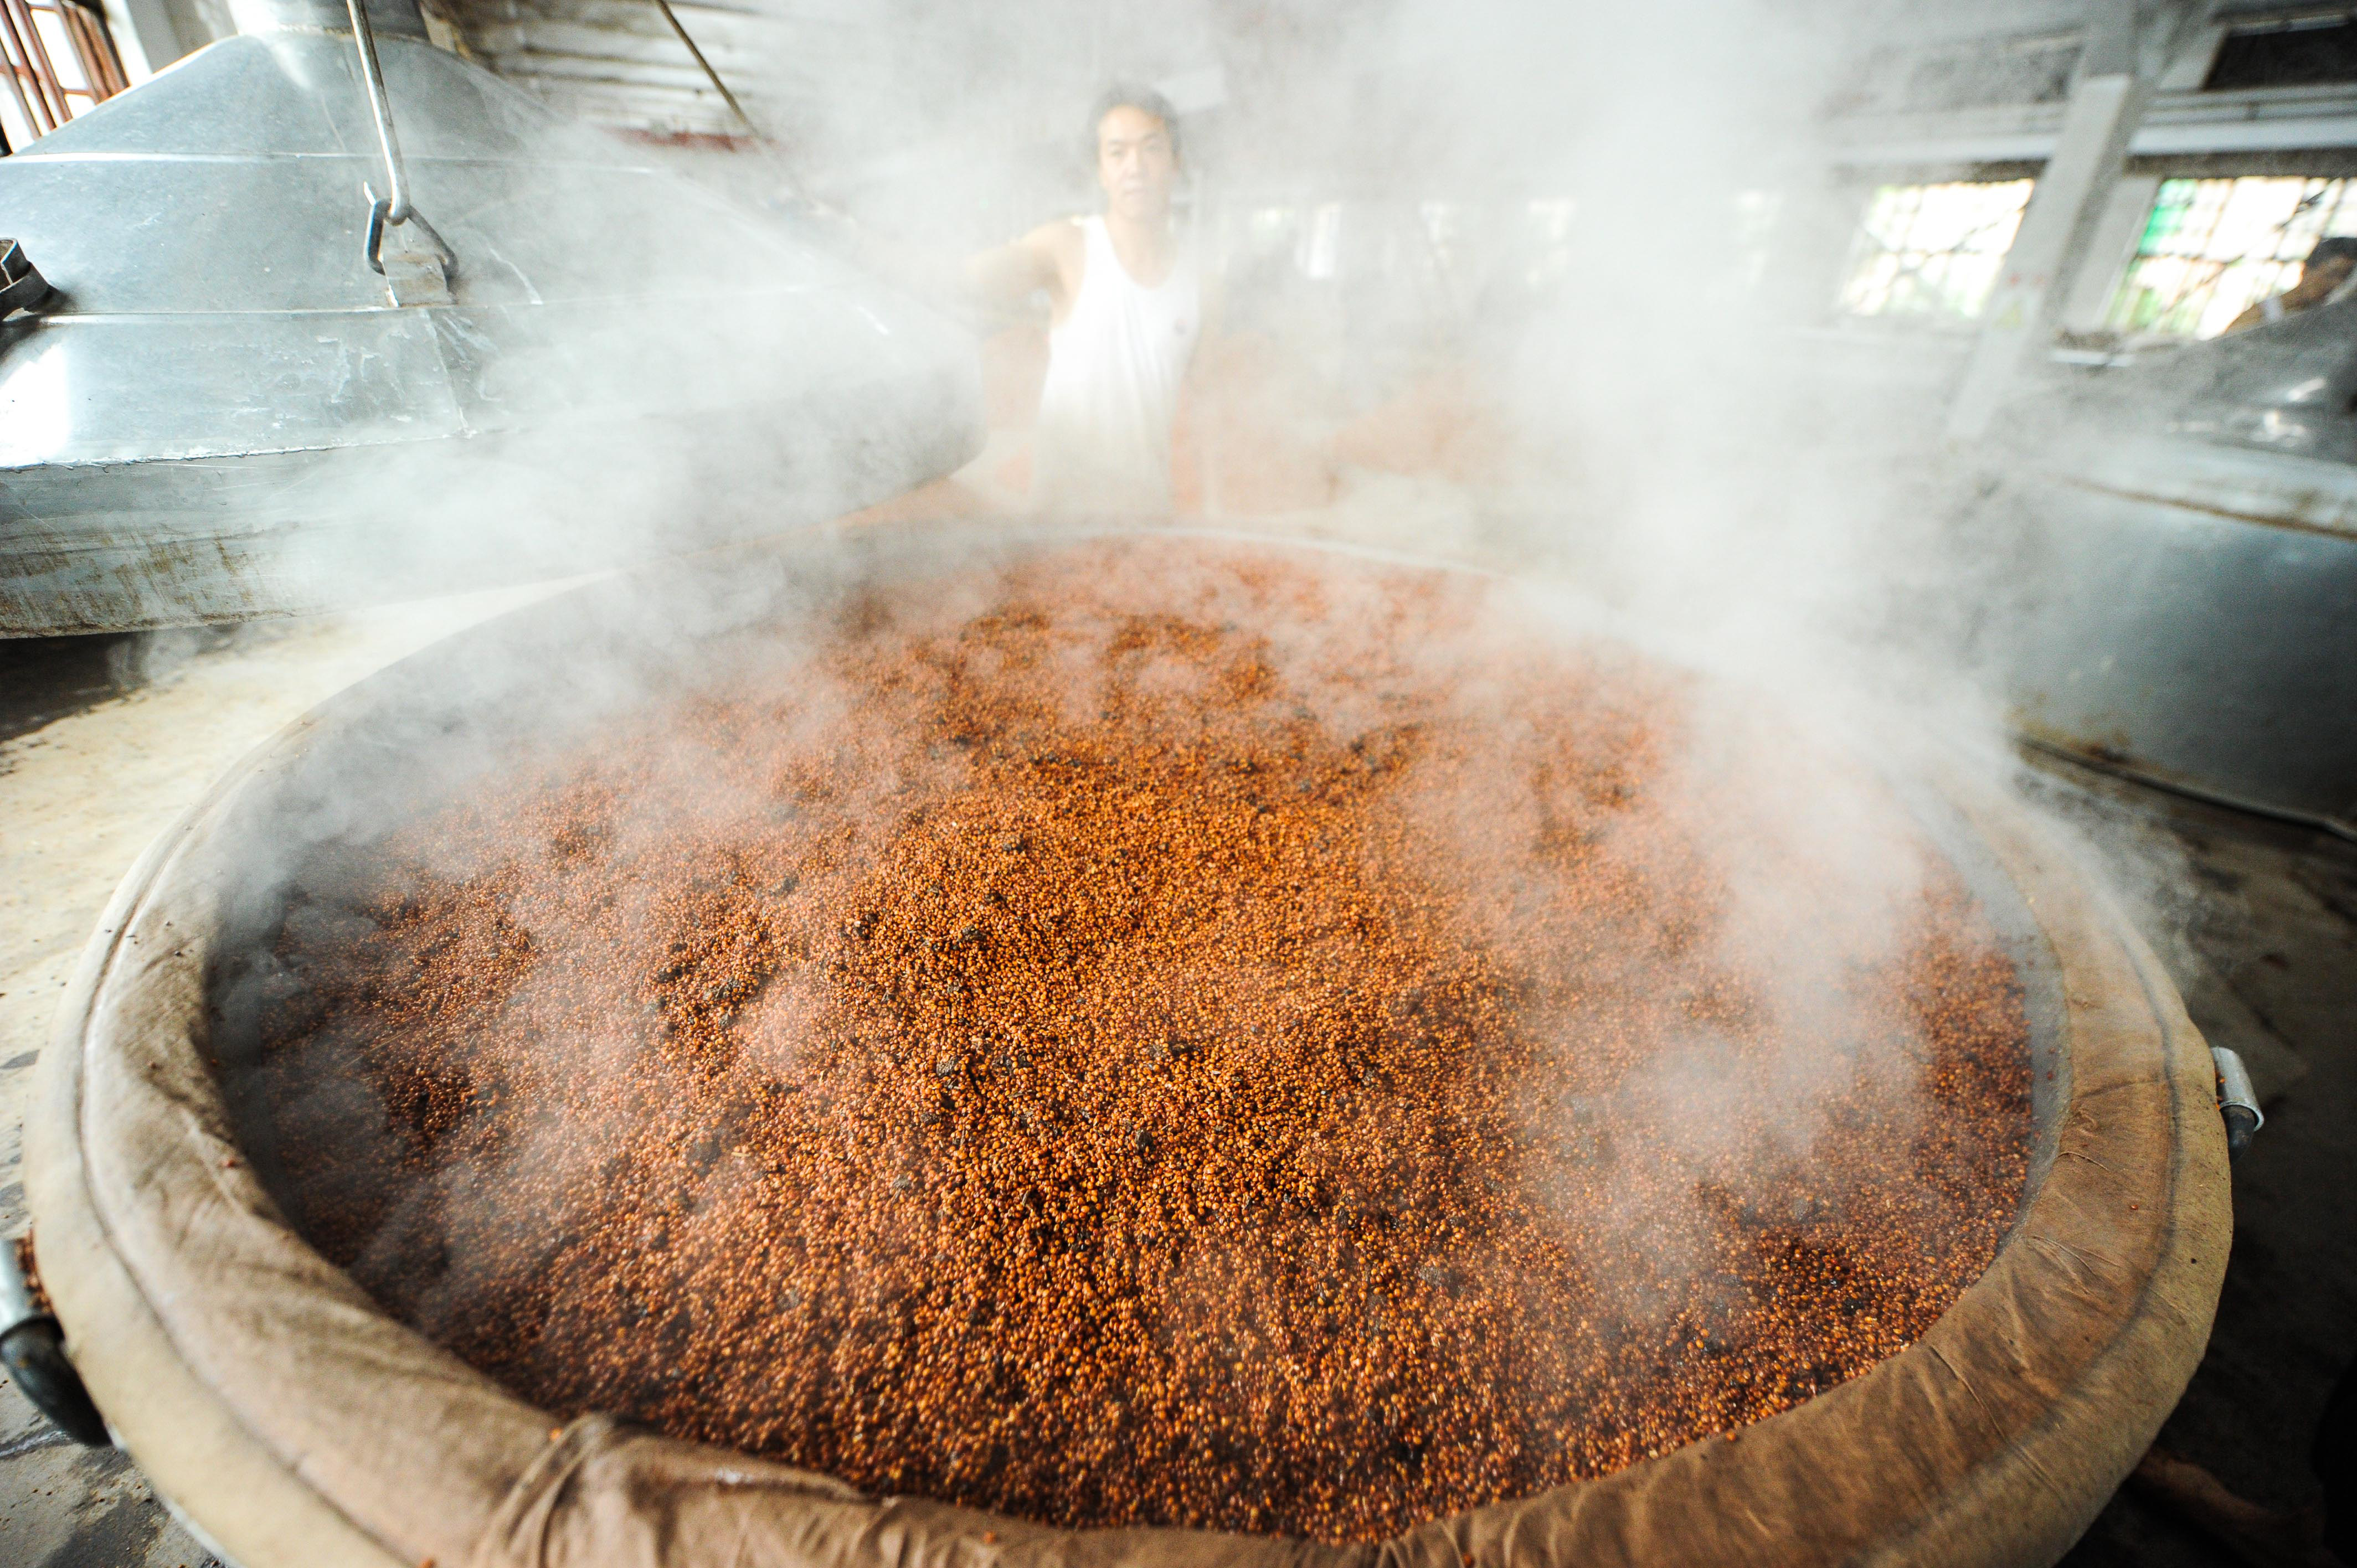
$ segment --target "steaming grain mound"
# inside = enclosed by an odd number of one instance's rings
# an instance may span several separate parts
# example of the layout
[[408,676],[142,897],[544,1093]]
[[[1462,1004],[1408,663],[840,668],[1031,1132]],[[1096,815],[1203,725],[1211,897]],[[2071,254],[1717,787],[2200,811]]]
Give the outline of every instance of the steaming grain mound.
[[1161,1522],[1357,1540],[1624,1465],[1802,1402],[1908,1345],[1986,1266],[2021,1197],[2029,1122],[2025,1019],[2011,972],[1968,901],[1879,788],[1693,684],[1612,650],[1550,640],[1492,591],[1384,567],[1308,574],[1175,543],[1060,552],[988,582],[868,597],[796,643],[739,642],[697,691],[633,709],[601,736],[318,874],[276,947],[303,988],[266,1019],[258,1144],[275,1149],[289,1212],[388,1308],[528,1398],[566,1414],[597,1408],[897,1491],[1075,1525]]

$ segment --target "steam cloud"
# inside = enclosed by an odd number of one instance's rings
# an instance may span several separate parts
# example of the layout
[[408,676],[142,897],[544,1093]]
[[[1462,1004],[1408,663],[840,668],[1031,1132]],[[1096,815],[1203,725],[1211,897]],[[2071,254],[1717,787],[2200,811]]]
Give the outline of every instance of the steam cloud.
[[[1218,67],[1224,98],[1196,139],[1190,202],[1200,239],[1222,266],[1239,353],[1254,368],[1206,392],[1249,403],[1264,443],[1243,451],[1241,422],[1204,413],[1213,521],[1530,565],[1577,582],[1582,599],[1545,598],[1569,636],[1604,626],[1641,647],[1737,680],[1750,698],[1704,705],[1656,779],[1726,877],[1717,928],[1687,937],[1759,983],[1779,1048],[1744,1056],[1700,1027],[1646,1080],[1619,1086],[1614,1114],[1666,1163],[1751,1205],[1772,1204],[1839,1128],[1827,1108],[1868,1088],[1905,1094],[1921,1066],[1922,1041],[1850,1026],[1855,975],[1904,956],[1928,889],[1916,829],[1874,785],[1767,736],[1777,725],[1856,736],[1934,714],[1967,745],[1996,730],[1919,626],[1941,621],[1918,428],[1810,367],[1796,341],[1832,283],[1787,260],[1815,242],[1824,181],[1811,124],[1842,63],[1839,17],[1739,0],[1642,7],[1464,6],[1405,0],[1383,6],[908,7],[898,95],[805,103],[780,130],[815,192],[905,242],[952,253],[1006,238],[1086,199],[1042,100],[1083,103],[1098,80]],[[779,409],[775,427],[741,420],[667,440],[563,436],[540,448],[457,457],[409,489],[444,534],[633,557],[811,519],[810,497],[857,490],[838,453],[795,447],[792,412],[853,394],[896,343],[802,343],[744,275],[708,296],[726,329],[651,340],[627,319],[576,328],[505,373],[537,383],[624,366],[702,384],[713,407]],[[447,783],[502,769],[705,662],[725,634],[771,616],[780,567],[716,573],[703,598],[651,597],[639,612],[582,623],[608,644],[586,648],[530,734],[377,736],[382,752]],[[1483,436],[1448,446],[1445,472],[1340,461],[1325,505],[1245,511],[1222,500],[1266,492],[1268,453],[1333,452],[1338,435],[1400,403],[1413,421],[1451,397],[1475,411]],[[1711,1268],[1698,1214],[1634,1202],[1594,1244],[1653,1259],[1642,1282]],[[1334,627],[1275,631],[1270,656],[1339,739],[1372,732],[1362,693],[1318,679]],[[280,823],[283,868],[314,867],[313,845],[377,841],[386,792],[322,790],[307,820]],[[682,731],[667,780],[701,817],[749,818],[761,803],[731,795],[724,741]],[[1437,794],[1415,804],[1429,831],[1472,840],[1536,814],[1508,780],[1472,798]],[[1306,280],[1255,238],[1258,215],[1276,212],[1288,247],[1340,199],[1335,276]],[[1511,726],[1518,714],[1481,687],[1479,639],[1404,650]],[[302,978],[259,960],[230,1000],[244,1028],[299,990]],[[797,721],[820,734],[850,713],[851,695],[813,678],[796,684]],[[343,1083],[293,1118],[339,1127],[382,1113]],[[503,651],[472,678],[510,714],[533,679]],[[932,615],[951,627],[994,603],[987,575],[946,588]],[[560,1187],[597,1158],[573,1137],[529,1155]],[[845,779],[884,833],[902,779]],[[584,1074],[616,1069],[624,1038],[568,1042]],[[996,162],[961,161],[961,126],[998,126]],[[1587,1136],[1558,1104],[1531,1106],[1540,1136]],[[1534,239],[1532,202],[1568,204],[1562,239]],[[623,821],[611,854],[651,853],[662,835]],[[1068,686],[1075,712],[1093,706],[1092,648]],[[1512,885],[1457,890],[1512,919]],[[785,987],[772,999],[771,1036],[810,1002]],[[489,1166],[452,1176],[491,1203],[500,1190]],[[1568,1013],[1553,1023],[1571,1054],[1585,1021]],[[504,913],[528,939],[536,911],[522,903]],[[1662,1308],[1632,1284],[1631,1319]],[[925,156],[890,165],[882,155],[909,142]],[[396,1243],[414,1219],[384,1217]]]

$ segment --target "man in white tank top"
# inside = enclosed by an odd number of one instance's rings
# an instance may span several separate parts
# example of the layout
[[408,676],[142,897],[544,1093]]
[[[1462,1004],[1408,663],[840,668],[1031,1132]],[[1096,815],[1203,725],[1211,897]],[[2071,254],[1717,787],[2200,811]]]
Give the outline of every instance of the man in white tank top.
[[1168,103],[1150,90],[1119,87],[1103,96],[1091,123],[1095,166],[1106,200],[1102,215],[1048,223],[1011,245],[979,255],[967,264],[968,283],[982,296],[1012,304],[1044,289],[1052,304],[1049,358],[1034,438],[1032,498],[1035,510],[1070,514],[1162,515],[1172,510],[1171,438],[1180,387],[1201,328],[1202,293],[1194,257],[1174,229],[1171,208],[1180,158],[1178,123]]

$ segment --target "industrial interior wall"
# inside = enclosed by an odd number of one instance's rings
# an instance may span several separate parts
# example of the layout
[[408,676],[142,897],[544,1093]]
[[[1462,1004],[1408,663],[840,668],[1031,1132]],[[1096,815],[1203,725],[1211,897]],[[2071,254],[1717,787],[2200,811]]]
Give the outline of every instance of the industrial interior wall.
[[914,1498],[866,1496],[826,1477],[588,1417],[560,1424],[381,1313],[352,1282],[297,1238],[251,1171],[209,1063],[208,977],[241,896],[237,863],[220,847],[254,830],[311,749],[339,745],[365,722],[367,684],[282,735],[149,851],[121,888],[67,993],[27,1142],[38,1263],[90,1389],[135,1459],[213,1545],[244,1567],[642,1568],[797,1563],[837,1568],[1222,1563],[1500,1565],[1944,1563],[2008,1568],[2054,1560],[2077,1537],[2150,1440],[2200,1360],[2222,1275],[2230,1230],[2225,1155],[2208,1053],[2151,956],[2068,858],[2008,801],[1977,784],[1942,783],[2033,912],[2059,966],[2068,1084],[2052,1165],[1997,1260],[1920,1342],[1870,1371],[1783,1414],[1598,1479],[1429,1523],[1386,1543],[1353,1547],[1170,1530],[1063,1531]]

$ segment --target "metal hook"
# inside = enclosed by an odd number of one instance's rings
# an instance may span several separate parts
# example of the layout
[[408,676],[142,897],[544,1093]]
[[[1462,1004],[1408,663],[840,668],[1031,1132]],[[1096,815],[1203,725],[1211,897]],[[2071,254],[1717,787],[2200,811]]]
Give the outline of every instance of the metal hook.
[[441,259],[446,276],[457,272],[456,253],[412,206],[404,162],[364,0],[347,0],[364,82],[380,143],[388,183],[388,196],[380,199],[364,184],[371,206],[364,252],[371,269],[382,275],[382,245],[387,227],[414,222],[426,234]]
[[364,183],[363,189],[371,203],[364,248],[366,259],[372,270],[381,275],[385,272],[381,252],[387,229],[404,221],[422,231],[434,247],[447,276],[455,275],[458,268],[457,257],[427,220],[413,209],[405,219],[397,220],[392,217],[393,202],[388,199],[377,197],[371,187]]

